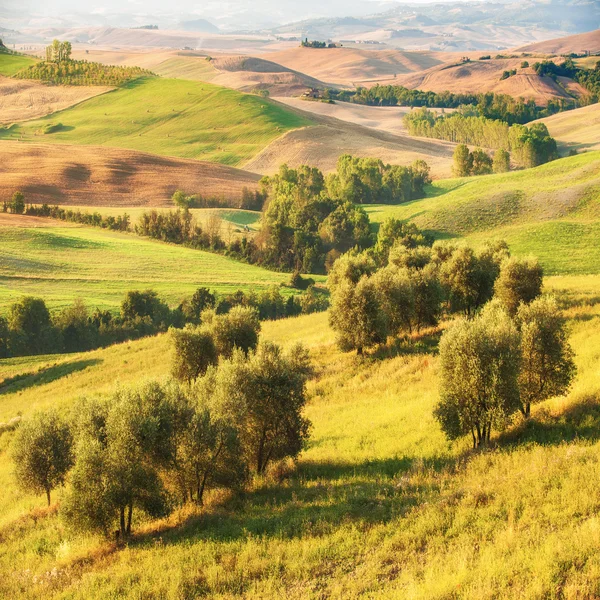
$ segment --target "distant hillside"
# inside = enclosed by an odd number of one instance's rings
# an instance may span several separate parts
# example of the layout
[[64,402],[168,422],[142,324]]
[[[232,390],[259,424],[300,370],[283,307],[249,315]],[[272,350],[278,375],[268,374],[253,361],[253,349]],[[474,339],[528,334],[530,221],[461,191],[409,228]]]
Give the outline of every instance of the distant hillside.
[[525,52],[535,52],[553,54],[582,53],[585,52],[596,53],[600,53],[600,29],[593,31],[564,37],[527,45],[518,48],[518,51]]
[[388,216],[410,220],[440,238],[466,237],[480,243],[490,239],[505,239],[514,251],[522,255],[532,254],[539,257],[548,274],[600,274],[600,201],[600,152],[590,152],[577,156],[560,159],[536,168],[504,174],[436,182],[431,190],[432,197],[396,206],[365,206],[372,220],[381,222]]
[[212,23],[204,19],[198,19],[194,20],[182,21],[178,27],[185,31],[189,31],[207,33],[219,33],[219,28]]
[[309,121],[285,109],[261,98],[205,83],[172,79],[153,78],[140,80],[56,114],[0,130],[0,139],[20,139],[31,142],[95,145],[125,148],[169,156],[193,158],[235,166],[249,160],[275,139],[290,129],[310,125]]
[[[435,67],[423,72],[398,78],[398,83],[412,89],[439,92],[448,91],[458,93],[492,92],[509,95],[515,98],[533,99],[540,105],[546,104],[551,99],[570,98],[585,95],[586,91],[579,84],[566,79],[559,84],[550,77],[539,77],[531,67],[521,68],[523,58],[517,59],[504,59],[476,60],[466,63],[447,64]],[[502,80],[503,72],[516,70],[516,74]]]
[[382,79],[388,79],[393,78],[395,74],[403,74],[417,72],[442,63],[432,53],[402,52],[395,50],[367,50],[352,48],[315,49],[298,47],[270,54],[269,58],[271,61],[329,84],[334,84],[352,86],[364,84]]
[[244,187],[255,190],[259,176],[248,172],[212,163],[166,157],[116,148],[42,144],[27,144],[3,141],[0,145],[0,201],[8,199],[17,190],[23,191],[28,202],[85,206],[172,206],[171,196],[179,188],[187,193],[238,200]]
[[559,149],[564,153],[574,150],[579,151],[600,150],[600,103],[588,106],[554,115],[541,120],[547,125],[550,133],[559,143]]

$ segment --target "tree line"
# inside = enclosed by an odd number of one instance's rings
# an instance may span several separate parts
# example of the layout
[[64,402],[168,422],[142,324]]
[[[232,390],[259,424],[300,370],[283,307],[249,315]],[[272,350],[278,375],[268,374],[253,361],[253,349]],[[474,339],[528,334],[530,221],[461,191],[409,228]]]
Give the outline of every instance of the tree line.
[[376,248],[360,253],[349,253],[337,260],[329,276],[331,294],[330,325],[336,333],[339,349],[361,353],[366,349],[387,343],[390,338],[403,337],[410,340],[424,328],[436,327],[443,318],[458,317],[442,336],[439,347],[441,364],[440,401],[435,414],[447,436],[453,440],[471,433],[475,447],[488,443],[493,429],[499,430],[506,426],[517,411],[529,418],[532,404],[566,392],[574,376],[573,353],[568,343],[564,320],[553,298],[542,296],[543,271],[535,258],[519,259],[511,257],[505,242],[489,243],[477,250],[465,245],[437,242],[432,245],[426,240],[406,236],[401,222],[390,219],[382,227]]
[[152,290],[128,292],[123,300],[118,314],[96,308],[93,312],[79,299],[55,314],[51,314],[43,299],[26,296],[11,305],[6,316],[0,316],[0,358],[51,353],[81,352],[167,331],[169,327],[182,328],[187,324],[200,324],[202,312],[210,308],[220,315],[229,313],[233,308],[240,307],[253,311],[259,320],[272,320],[326,310],[328,303],[327,295],[314,287],[313,282],[295,280],[290,283],[302,287],[307,286],[306,292],[284,297],[277,285],[259,293],[238,291],[225,295],[218,295],[203,287],[172,309]]
[[374,241],[368,216],[361,205],[373,203],[400,203],[424,196],[424,186],[430,182],[429,167],[424,161],[415,161],[410,167],[386,165],[380,160],[343,155],[339,158],[336,171],[325,177],[321,171],[313,167],[301,166],[294,170],[283,164],[276,175],[260,180],[268,199],[262,215],[260,236],[257,241],[261,248],[263,264],[283,270],[293,270],[307,273],[327,271],[338,256],[354,247],[365,248],[372,246]]
[[546,106],[538,106],[533,99],[528,100],[521,98],[516,99],[509,95],[490,92],[476,94],[426,91],[409,89],[402,86],[378,84],[370,88],[359,87],[355,92],[332,90],[325,90],[323,97],[327,99],[344,101],[373,106],[397,106],[456,109],[462,107],[468,107],[475,114],[489,119],[500,120],[510,125],[515,124],[525,124],[531,121],[577,107],[577,102],[573,99],[550,99]]
[[252,477],[265,474],[271,464],[287,459],[296,459],[309,437],[310,423],[302,414],[307,399],[306,382],[311,372],[307,351],[298,344],[285,353],[278,345],[264,342],[246,350],[235,347],[228,356],[209,366],[193,386],[170,380],[164,383],[149,381],[130,388],[120,388],[108,398],[88,400],[78,403],[73,415],[67,419],[54,410],[35,414],[21,423],[11,446],[17,480],[22,490],[45,495],[50,506],[52,490],[68,483],[66,496],[60,507],[60,514],[70,530],[99,532],[123,540],[130,535],[135,524],[144,518],[165,516],[186,503],[203,504],[207,493],[215,489],[241,491]]
[[558,158],[557,142],[550,136],[545,123],[535,123],[527,127],[516,124],[510,126],[504,122],[471,115],[468,113],[458,112],[448,115],[438,115],[424,108],[405,115],[404,122],[411,135],[440,139],[452,142],[480,146],[509,151],[517,164],[525,168],[537,166]]
[[154,75],[151,71],[135,66],[125,66],[105,65],[100,63],[83,60],[75,60],[71,58],[72,47],[70,42],[55,39],[45,50],[45,60],[36,63],[17,72],[14,77],[19,79],[40,80],[59,85],[119,85],[141,77]]

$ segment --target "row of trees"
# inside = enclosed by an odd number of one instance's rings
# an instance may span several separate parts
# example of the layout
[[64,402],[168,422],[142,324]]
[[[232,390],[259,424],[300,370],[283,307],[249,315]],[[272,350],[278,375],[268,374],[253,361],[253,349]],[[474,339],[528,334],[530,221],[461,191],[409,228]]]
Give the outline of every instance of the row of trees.
[[181,190],[176,190],[172,196],[172,200],[176,206],[182,209],[199,208],[237,208],[258,211],[262,210],[265,200],[265,195],[258,190],[254,190],[244,187],[240,198],[236,201],[222,197],[209,197],[198,194],[189,195]]
[[517,125],[510,126],[500,120],[493,120],[458,112],[448,115],[437,115],[427,109],[421,109],[405,115],[404,120],[411,135],[441,139],[453,142],[510,151],[515,162],[525,168],[537,166],[558,158],[556,141],[551,137],[545,123],[536,123],[528,127]]
[[55,38],[52,43],[45,48],[46,63],[60,63],[70,61],[71,57],[72,47],[71,43],[67,41],[62,42]]
[[85,351],[166,331],[170,327],[182,328],[187,324],[200,324],[202,311],[213,308],[217,314],[225,314],[236,307],[245,307],[252,310],[260,320],[271,320],[325,310],[328,305],[327,296],[310,284],[305,293],[284,297],[277,285],[258,293],[245,293],[240,290],[231,294],[219,296],[202,287],[172,310],[153,290],[128,292],[123,301],[118,315],[98,309],[91,312],[81,299],[52,316],[42,298],[24,297],[11,306],[6,317],[0,316],[0,358],[37,354]]
[[276,344],[263,343],[254,351],[234,350],[230,357],[209,368],[193,387],[171,381],[164,383],[150,382],[128,389],[121,389],[105,400],[90,400],[79,403],[73,417],[67,420],[54,411],[37,414],[23,421],[12,444],[17,479],[24,490],[46,495],[49,505],[52,490],[66,483],[70,485],[60,511],[67,525],[77,531],[85,530],[96,531],[109,535],[116,530],[118,539],[128,537],[138,516],[162,517],[186,502],[203,503],[207,491],[217,488],[240,490],[253,474],[263,474],[274,461],[297,456],[308,439],[310,424],[302,415],[306,399],[305,385],[310,369],[307,351],[298,345],[285,354]]
[[356,350],[360,354],[366,348],[385,343],[389,336],[411,335],[425,327],[435,326],[443,315],[459,313],[471,318],[479,309],[496,295],[511,314],[516,311],[520,302],[529,302],[540,294],[542,282],[542,271],[537,261],[512,259],[504,242],[489,244],[477,251],[470,247],[437,242],[431,246],[429,240],[418,238],[403,231],[401,223],[392,219],[384,224],[381,238],[375,248],[361,253],[349,253],[337,260],[329,276],[331,295],[330,323],[337,335],[339,347],[345,351]]
[[82,60],[75,60],[62,58],[56,62],[52,57],[52,61],[41,61],[17,72],[14,77],[19,79],[32,80],[39,80],[59,85],[107,85],[116,86],[146,76],[153,76],[152,72],[136,66],[114,66]]
[[[27,215],[52,218],[68,222],[76,223],[118,231],[129,231],[131,222],[128,214],[119,215],[115,216],[111,215],[103,215],[97,212],[89,213],[78,209],[74,210],[57,206],[50,206],[46,204],[40,205],[28,205],[25,209],[24,195],[20,192],[16,192],[12,202],[18,193],[22,199],[23,212]],[[17,212],[12,209],[11,212]]]
[[326,90],[324,94],[325,99],[348,101],[360,104],[380,106],[399,106],[441,108],[468,108],[476,114],[489,119],[500,120],[509,124],[525,124],[531,121],[554,114],[558,112],[574,108],[578,105],[575,100],[567,99],[550,100],[545,107],[537,106],[534,100],[516,99],[509,95],[490,92],[477,94],[455,93],[447,91],[438,93],[430,91],[415,90],[393,85],[378,85],[368,88],[359,88],[354,92],[331,90]]

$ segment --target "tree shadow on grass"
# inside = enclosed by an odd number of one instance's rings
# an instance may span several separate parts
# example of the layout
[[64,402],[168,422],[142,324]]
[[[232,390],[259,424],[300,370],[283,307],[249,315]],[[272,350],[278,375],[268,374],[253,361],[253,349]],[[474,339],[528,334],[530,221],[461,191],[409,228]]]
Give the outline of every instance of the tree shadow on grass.
[[43,368],[34,373],[31,372],[17,375],[0,381],[0,395],[8,394],[18,392],[26,389],[45,385],[77,372],[82,371],[89,367],[102,363],[102,359],[89,359],[57,364]]
[[539,409],[531,418],[524,420],[517,426],[501,434],[497,440],[500,446],[522,445],[532,443],[543,445],[557,445],[564,442],[570,442],[580,440],[585,440],[594,442],[600,440],[600,403],[595,396],[587,396],[557,415],[551,414],[543,409]]
[[293,478],[280,482],[268,481],[251,491],[233,496],[221,504],[191,515],[176,525],[169,525],[159,531],[135,536],[130,543],[136,545],[154,544],[158,534],[163,544],[171,545],[197,543],[209,541],[234,541],[254,536],[281,539],[295,539],[306,536],[324,535],[338,529],[341,523],[349,523],[358,528],[367,528],[399,518],[424,502],[436,497],[441,491],[437,478],[433,476],[415,480],[410,476],[424,472],[432,474],[454,464],[456,459],[450,457],[429,459],[399,457],[354,464],[319,462],[302,462]]
[[420,334],[412,336],[406,336],[399,338],[395,338],[386,344],[379,347],[369,355],[370,358],[378,360],[387,359],[402,355],[418,355],[437,354],[439,342],[442,333],[442,329],[431,329]]

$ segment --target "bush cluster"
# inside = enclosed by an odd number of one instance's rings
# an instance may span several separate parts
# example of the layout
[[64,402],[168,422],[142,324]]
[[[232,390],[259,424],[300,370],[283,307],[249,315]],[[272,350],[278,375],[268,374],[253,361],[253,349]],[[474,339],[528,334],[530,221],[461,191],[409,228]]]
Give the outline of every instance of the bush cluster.
[[425,327],[435,326],[442,316],[460,313],[470,318],[496,294],[511,311],[522,301],[529,301],[541,293],[542,270],[537,262],[529,259],[521,261],[511,258],[504,242],[490,243],[477,251],[470,247],[438,242],[431,244],[431,240],[414,235],[406,235],[401,222],[390,219],[381,227],[377,247],[360,253],[348,253],[336,261],[329,277],[331,296],[330,323],[337,335],[340,348],[346,351],[355,350],[360,354],[363,350],[386,342],[389,336],[409,336]]
[[181,385],[173,381],[144,383],[128,389],[118,389],[110,398],[81,401],[71,419],[65,419],[56,412],[38,413],[21,424],[12,445],[18,483],[27,491],[45,494],[50,506],[52,489],[69,482],[68,492],[59,510],[67,526],[77,531],[97,531],[107,536],[116,534],[118,542],[128,537],[135,522],[145,516],[154,517],[165,516],[188,501],[202,505],[208,490],[219,489],[241,490],[251,474],[263,475],[272,462],[287,458],[296,458],[308,439],[310,423],[301,415],[306,401],[306,382],[310,369],[307,352],[299,345],[285,353],[275,344],[264,343],[246,353],[236,348],[228,358],[209,368],[193,387]]

